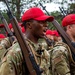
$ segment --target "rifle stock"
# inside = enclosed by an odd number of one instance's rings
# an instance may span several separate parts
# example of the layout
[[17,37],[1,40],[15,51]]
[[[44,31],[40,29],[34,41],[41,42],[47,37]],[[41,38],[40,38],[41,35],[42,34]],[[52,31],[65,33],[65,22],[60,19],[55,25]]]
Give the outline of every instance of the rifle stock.
[[[30,75],[41,75],[42,71],[41,70],[37,64],[35,60],[34,56],[27,44],[25,38],[24,38],[21,30],[19,26],[18,27],[18,22],[16,18],[15,18],[11,12],[9,7],[7,1],[5,0],[5,2],[7,6],[8,10],[7,15],[8,13],[9,18],[14,30],[15,34],[16,37],[20,46],[24,60],[27,66],[24,67],[27,67],[28,71],[29,71]],[[28,75],[28,74],[27,73],[27,75]]]
[[8,24],[6,20],[3,16],[1,12],[0,10],[0,17],[3,23],[8,34],[9,39],[12,46],[13,39],[12,35],[13,37],[13,34],[10,29],[9,30]]

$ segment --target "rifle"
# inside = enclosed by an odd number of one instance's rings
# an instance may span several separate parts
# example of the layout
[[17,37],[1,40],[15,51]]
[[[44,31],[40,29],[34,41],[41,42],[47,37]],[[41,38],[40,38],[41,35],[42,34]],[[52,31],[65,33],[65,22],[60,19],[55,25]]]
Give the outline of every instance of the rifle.
[[[71,39],[69,37],[63,29],[58,22],[54,19],[52,22],[52,23],[56,28],[63,38],[70,48],[73,53],[75,54],[75,49],[72,45],[71,43]],[[47,11],[48,14],[49,16],[49,13]],[[48,11],[46,9],[44,10]],[[43,8],[43,5],[42,6]]]
[[[32,52],[28,46],[24,37],[23,36],[22,32],[19,26],[18,25],[17,19],[16,19],[14,15],[13,17],[13,15],[8,5],[8,4],[7,0],[4,0],[8,9],[7,13],[9,18],[14,30],[15,34],[16,37],[20,46],[22,52],[23,58],[25,62],[26,65],[24,67],[28,69],[28,71],[30,74],[31,75],[41,75],[42,71],[38,65],[37,64],[35,60],[34,56]],[[27,72],[26,75],[28,75]],[[26,70],[26,69],[25,68],[25,70]],[[24,75],[25,75],[25,74],[24,73]]]
[[14,41],[13,38],[13,34],[10,29],[9,30],[8,24],[6,20],[2,14],[0,10],[0,17],[2,21],[4,24],[6,30],[8,34],[9,39],[12,46],[12,42]]
[[46,9],[46,7],[44,6],[40,3],[39,3],[41,7],[42,5],[43,10],[45,10],[48,15],[50,15]]
[[67,14],[65,12],[63,7],[61,7],[63,8],[59,7],[60,10],[63,15],[64,18]]

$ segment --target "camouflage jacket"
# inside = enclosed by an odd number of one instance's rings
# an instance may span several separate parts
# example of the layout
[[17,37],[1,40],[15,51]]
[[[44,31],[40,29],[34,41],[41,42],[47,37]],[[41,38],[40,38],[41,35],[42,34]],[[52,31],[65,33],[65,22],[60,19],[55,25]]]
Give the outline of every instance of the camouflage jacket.
[[0,61],[1,63],[1,59],[6,52],[8,47],[9,48],[10,47],[10,43],[8,38],[4,38],[4,39],[0,41]]
[[[54,42],[52,41],[49,42],[44,39],[41,40],[40,38],[41,41],[38,42],[43,46],[43,49],[44,47],[47,51],[53,48],[54,44]],[[48,43],[49,43],[49,44],[48,45]]]
[[0,61],[1,63],[1,59],[6,52],[7,51],[5,47],[3,46],[5,45],[0,44]]
[[2,45],[7,49],[8,48],[12,45],[11,44],[9,40],[9,37],[5,38],[0,42],[1,46]]
[[[75,75],[75,67],[75,63],[73,63],[71,50],[69,48],[67,44],[60,42],[59,42],[55,44],[53,49],[49,51],[50,55],[51,64],[50,68],[52,72],[52,75]],[[69,67],[72,67],[72,66],[73,65],[74,65],[73,68],[73,70]],[[71,64],[72,64],[71,66],[70,65]]]
[[8,49],[11,45],[8,37],[6,38],[4,38],[4,39],[0,41],[0,61],[1,63],[1,59],[6,52],[7,52],[7,47]]
[[[0,75],[24,75],[23,72],[23,59],[21,51],[18,43],[17,42],[11,46],[8,50],[6,54],[4,56],[1,61],[0,68]],[[37,45],[30,41],[31,40],[26,39],[28,45],[31,49],[31,50],[34,55],[35,59],[37,63],[43,71],[42,75],[51,75],[50,72],[49,68],[50,66],[50,56],[48,52],[43,48],[39,45],[37,43]],[[41,53],[39,53],[38,49],[39,51],[41,47]]]

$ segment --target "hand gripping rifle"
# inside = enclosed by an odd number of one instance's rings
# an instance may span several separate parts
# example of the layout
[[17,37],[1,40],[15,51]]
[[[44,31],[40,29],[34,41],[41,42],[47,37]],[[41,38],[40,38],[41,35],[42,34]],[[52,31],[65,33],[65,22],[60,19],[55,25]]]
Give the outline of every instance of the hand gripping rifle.
[[14,40],[13,35],[13,34],[8,26],[8,24],[6,20],[2,14],[0,10],[0,17],[3,23],[8,34],[9,39],[12,46],[12,42],[14,41],[13,38]]
[[[42,71],[39,66],[38,66],[36,62],[33,54],[27,44],[25,38],[24,38],[21,30],[19,26],[18,25],[17,19],[14,17],[8,5],[8,4],[7,0],[4,0],[6,4],[8,9],[7,13],[9,18],[12,25],[17,39],[21,49],[24,60],[26,64],[27,65],[23,67],[27,68],[25,67],[27,67],[28,71],[29,71],[30,75],[41,75]],[[27,73],[23,75],[29,75]]]
[[[61,35],[62,37],[68,45],[73,53],[75,54],[75,48],[73,47],[71,43],[72,43],[71,39],[69,37],[63,29],[58,22],[54,19],[52,22],[52,23],[56,28]],[[46,9],[43,10],[48,11]],[[44,6],[42,5],[41,3],[42,7]],[[47,11],[48,15],[50,14],[48,13]]]

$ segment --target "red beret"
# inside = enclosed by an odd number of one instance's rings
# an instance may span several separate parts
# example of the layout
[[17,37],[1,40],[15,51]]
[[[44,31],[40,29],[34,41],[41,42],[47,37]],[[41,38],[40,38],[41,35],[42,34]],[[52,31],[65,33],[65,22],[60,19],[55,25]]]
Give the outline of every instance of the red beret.
[[52,30],[47,30],[46,33],[46,35],[52,35]]
[[63,17],[62,24],[63,27],[68,25],[75,24],[75,14],[71,14],[67,15],[64,19]]
[[5,35],[4,34],[0,34],[0,38],[5,38]]
[[54,35],[58,37],[59,37],[59,35],[57,31],[58,30],[53,30],[52,33]]
[[22,22],[23,22],[27,20],[33,19],[39,21],[45,21],[45,20],[49,21],[53,21],[54,19],[54,17],[53,16],[49,16],[45,15],[43,11],[39,8],[38,7],[34,7],[32,8],[31,8],[24,13],[22,17]]

